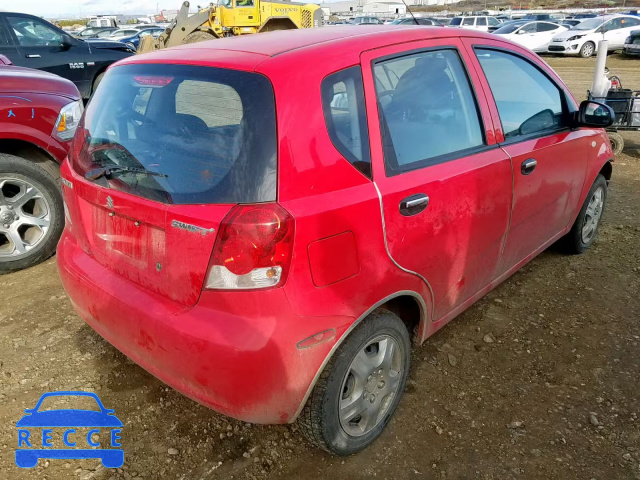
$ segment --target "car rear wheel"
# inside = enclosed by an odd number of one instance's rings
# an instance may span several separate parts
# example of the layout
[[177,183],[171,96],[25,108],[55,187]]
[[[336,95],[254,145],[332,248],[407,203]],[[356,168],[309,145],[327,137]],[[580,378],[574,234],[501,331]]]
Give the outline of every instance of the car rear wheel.
[[312,444],[332,453],[340,455],[349,455],[364,449],[380,435],[394,413],[404,390],[409,369],[411,344],[408,331],[398,316],[386,310],[375,311],[355,328],[338,349],[322,373],[299,419],[301,429]]
[[5,273],[29,267],[41,262],[53,254],[64,226],[63,200],[56,180],[48,170],[23,158],[0,153],[0,273]]
[[607,194],[607,182],[603,175],[598,175],[588,194],[577,218],[569,233],[561,240],[561,244],[567,253],[576,254],[583,253],[592,244],[594,240],[601,221],[606,202]]
[[589,41],[584,44],[581,48],[579,53],[582,58],[588,58],[592,56],[595,50],[595,46],[594,43]]

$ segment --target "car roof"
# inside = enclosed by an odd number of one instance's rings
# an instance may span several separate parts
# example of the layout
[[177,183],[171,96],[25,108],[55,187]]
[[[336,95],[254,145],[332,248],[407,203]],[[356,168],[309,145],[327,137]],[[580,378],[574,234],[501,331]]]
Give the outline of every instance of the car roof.
[[222,60],[225,65],[234,65],[251,69],[268,58],[283,55],[309,48],[324,47],[330,52],[335,52],[347,47],[353,47],[353,42],[357,41],[361,52],[372,49],[403,42],[443,38],[482,37],[495,40],[497,38],[491,34],[471,30],[444,28],[436,26],[397,25],[393,27],[378,25],[360,27],[356,29],[344,28],[325,28],[276,31],[253,35],[230,37],[165,49],[140,56],[133,56],[123,60],[118,64],[145,63],[207,63]]

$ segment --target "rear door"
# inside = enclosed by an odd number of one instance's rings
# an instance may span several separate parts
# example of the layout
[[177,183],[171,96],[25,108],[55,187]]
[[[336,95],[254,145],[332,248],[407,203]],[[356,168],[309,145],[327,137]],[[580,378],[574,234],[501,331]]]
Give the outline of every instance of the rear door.
[[544,22],[536,22],[536,29],[537,33],[532,44],[529,48],[534,51],[539,52],[547,51],[548,46],[554,36],[566,30],[565,28],[550,22]]
[[[220,222],[235,204],[276,201],[276,153],[275,108],[272,85],[263,75],[215,68],[163,64],[159,65],[127,65],[110,69],[103,79],[104,87],[98,90],[89,104],[75,140],[82,148],[70,155],[71,168],[82,178],[74,187],[75,203],[70,202],[69,210],[76,234],[85,247],[104,267],[157,293],[187,305],[195,304],[202,289]],[[113,169],[111,174],[95,175],[95,171],[107,168]]]
[[417,273],[426,279],[433,293],[433,320],[441,318],[488,284],[494,278],[507,227],[511,204],[511,167],[508,156],[495,144],[492,122],[482,94],[476,88],[476,74],[466,68],[458,39],[444,39],[393,46],[365,52],[362,57],[375,184],[380,192],[389,253],[401,267]]
[[13,37],[10,33],[5,22],[4,17],[0,16],[0,54],[4,55],[15,64],[19,65],[19,55],[18,50],[14,42]]
[[572,219],[586,175],[587,156],[596,154],[591,143],[593,130],[572,130],[568,127],[570,114],[577,107],[557,79],[526,52],[501,43],[483,39],[467,39],[466,43],[474,53],[477,70],[486,76],[486,90],[493,94],[487,97],[496,101],[492,109],[498,116],[504,138],[500,145],[512,159],[514,179],[514,200],[509,233],[504,251],[501,270],[505,271],[537,252],[559,236]]

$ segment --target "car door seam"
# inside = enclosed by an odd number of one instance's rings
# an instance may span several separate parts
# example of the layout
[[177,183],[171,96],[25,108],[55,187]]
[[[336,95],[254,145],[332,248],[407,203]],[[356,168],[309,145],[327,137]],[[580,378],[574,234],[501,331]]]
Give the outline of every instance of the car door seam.
[[384,244],[386,252],[390,260],[401,270],[405,272],[416,276],[422,280],[427,286],[429,290],[431,298],[431,309],[430,316],[433,322],[434,314],[434,295],[433,290],[426,278],[417,272],[408,269],[400,265],[393,257],[390,252],[388,244],[386,226],[382,196],[376,182],[374,180],[373,184],[376,190],[380,206],[381,220]]
[[511,207],[509,213],[509,217],[507,226],[501,248],[500,256],[502,256],[506,247],[507,240],[509,236],[511,227],[515,200],[515,174],[513,162],[513,158],[511,156],[504,148],[500,143],[499,145],[500,149],[507,155],[510,161],[512,190],[511,191]]

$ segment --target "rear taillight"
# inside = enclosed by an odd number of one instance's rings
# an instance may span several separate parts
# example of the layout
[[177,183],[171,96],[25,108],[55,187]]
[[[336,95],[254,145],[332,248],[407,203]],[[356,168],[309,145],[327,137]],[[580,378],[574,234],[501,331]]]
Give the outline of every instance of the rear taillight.
[[206,289],[254,289],[271,287],[284,283],[291,261],[294,232],[294,219],[284,208],[276,203],[255,205],[237,205],[230,211],[222,222],[216,240],[205,285]]

